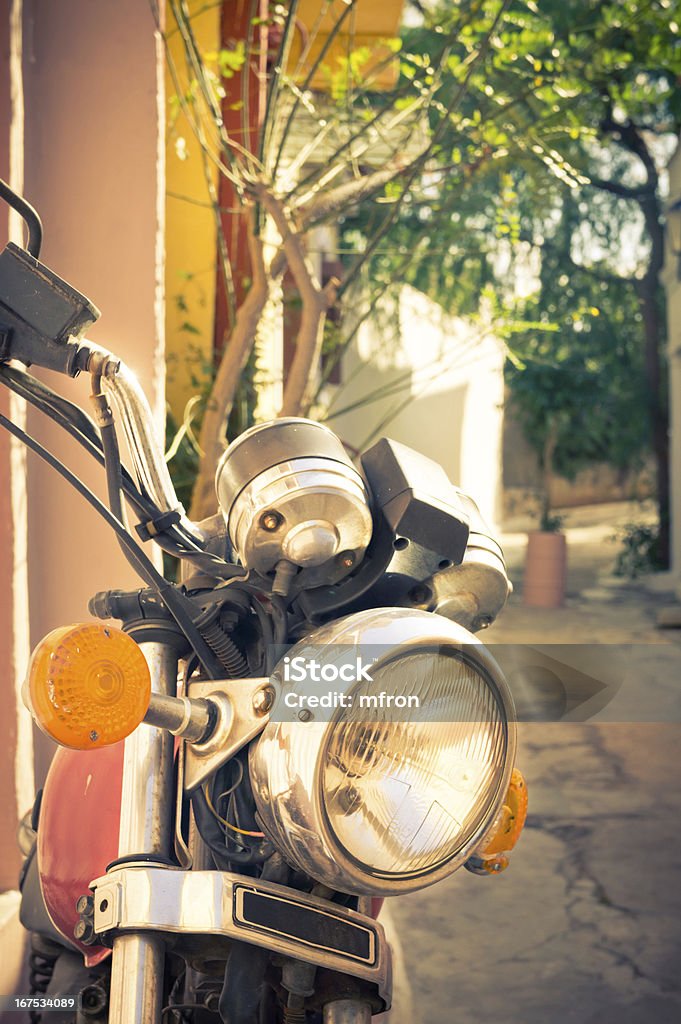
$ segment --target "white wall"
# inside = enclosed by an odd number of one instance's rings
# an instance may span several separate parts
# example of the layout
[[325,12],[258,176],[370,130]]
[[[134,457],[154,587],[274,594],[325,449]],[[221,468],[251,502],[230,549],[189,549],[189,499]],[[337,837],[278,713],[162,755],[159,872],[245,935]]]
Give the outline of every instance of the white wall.
[[[406,444],[441,463],[453,482],[471,495],[487,518],[496,521],[500,512],[501,464],[501,440],[503,409],[503,349],[487,325],[447,316],[437,304],[410,286],[403,287],[398,303],[388,305],[361,326],[354,344],[343,360],[342,384],[335,390],[329,412],[329,425],[346,443],[361,450],[383,435]],[[372,395],[375,400],[355,407]]]

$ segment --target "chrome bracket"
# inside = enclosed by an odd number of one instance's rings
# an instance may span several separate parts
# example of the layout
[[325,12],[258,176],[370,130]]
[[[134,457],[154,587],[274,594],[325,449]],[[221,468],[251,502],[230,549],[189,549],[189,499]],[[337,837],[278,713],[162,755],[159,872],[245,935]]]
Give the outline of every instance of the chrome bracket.
[[197,936],[220,938],[226,941],[241,941],[276,953],[360,979],[374,985],[386,1008],[390,1006],[392,987],[391,955],[383,927],[374,918],[348,909],[324,899],[271,882],[219,871],[187,871],[139,863],[117,867],[90,884],[94,894],[94,928],[96,934],[111,933],[118,935],[132,932],[159,933],[173,936],[175,949],[182,950],[184,936],[188,950],[195,946]]
[[205,781],[219,768],[263,730],[268,721],[274,693],[268,677],[242,679],[190,681],[187,688],[187,697],[209,699],[217,707],[217,722],[208,739],[200,743],[185,743],[184,779],[183,784],[185,792],[191,792]]

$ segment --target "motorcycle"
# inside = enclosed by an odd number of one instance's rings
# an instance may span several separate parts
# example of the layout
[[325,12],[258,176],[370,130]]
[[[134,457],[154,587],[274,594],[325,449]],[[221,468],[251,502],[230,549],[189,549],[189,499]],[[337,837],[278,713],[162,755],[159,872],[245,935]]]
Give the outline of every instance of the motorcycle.
[[[41,222],[32,207],[2,182],[0,194],[27,222],[27,248],[9,243],[0,255],[0,381],[60,425],[105,469],[108,506],[23,429],[0,414],[0,423],[69,481],[108,523],[143,585],[133,592],[99,592],[90,601],[91,620],[54,630],[33,651],[23,697],[39,727],[60,744],[33,810],[23,824],[22,922],[31,935],[31,995],[24,1002],[35,1022],[45,1010],[58,1022],[286,1024],[364,1024],[391,1006],[391,952],[379,918],[383,898],[420,890],[462,867],[485,877],[503,870],[525,822],[528,790],[515,764],[516,731],[512,697],[498,665],[475,634],[496,619],[510,591],[502,552],[471,498],[452,485],[440,465],[384,437],[352,462],[339,438],[325,425],[298,417],[257,424],[227,446],[216,473],[217,515],[192,523],[177,500],[145,397],[133,373],[112,353],[85,338],[99,314],[93,304],[40,261]],[[27,371],[31,364],[73,377],[90,374],[94,419]],[[152,541],[182,565],[179,583],[165,578],[141,545]],[[119,425],[133,460],[132,472],[120,460]]]

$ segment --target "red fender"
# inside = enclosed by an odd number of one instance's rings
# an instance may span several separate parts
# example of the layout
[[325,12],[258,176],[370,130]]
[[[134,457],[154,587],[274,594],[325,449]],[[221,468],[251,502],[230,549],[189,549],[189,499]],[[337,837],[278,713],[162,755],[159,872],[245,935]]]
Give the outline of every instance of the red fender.
[[38,829],[38,866],[43,896],[48,913],[58,931],[82,951],[87,966],[97,965],[110,954],[110,949],[100,946],[85,946],[73,937],[73,929],[78,919],[75,906],[79,897],[89,892],[89,882],[105,873],[107,865],[117,858],[121,805],[124,741],[114,745],[90,751],[78,751],[61,747],[57,749],[49,770],[43,792]]

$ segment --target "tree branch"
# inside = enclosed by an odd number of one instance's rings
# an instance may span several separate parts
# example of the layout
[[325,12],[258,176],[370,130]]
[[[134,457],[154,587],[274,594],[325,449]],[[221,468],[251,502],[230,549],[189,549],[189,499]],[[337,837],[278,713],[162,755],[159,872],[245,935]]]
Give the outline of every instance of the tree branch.
[[263,207],[272,218],[282,240],[281,245],[300,294],[302,305],[302,314],[296,342],[294,359],[284,387],[284,394],[280,416],[293,416],[306,413],[314,397],[314,393],[311,383],[321,355],[326,312],[335,299],[336,284],[322,288],[307,256],[301,234],[293,229],[281,203],[265,187],[258,189],[258,197]]
[[305,208],[304,220],[307,225],[312,221],[318,222],[350,205],[361,202],[386,184],[394,180],[403,172],[406,164],[402,161],[394,161],[380,170],[353,179],[323,194],[317,199],[309,203]]
[[217,463],[224,448],[225,427],[231,410],[240,376],[254,345],[258,326],[269,295],[270,283],[265,267],[262,240],[253,229],[254,210],[249,207],[248,214],[250,222],[248,236],[252,273],[252,282],[250,290],[237,312],[235,323],[224,350],[203,418],[200,436],[201,456],[198,475],[193,493],[190,515],[193,520],[197,521],[211,514],[215,508],[214,476]]
[[646,171],[648,187],[657,188],[658,182],[658,172],[653,158],[643,138],[634,122],[630,118],[623,122],[616,121],[612,115],[608,114],[601,122],[601,129],[607,134],[613,135],[622,146],[640,159]]
[[627,186],[617,182],[596,178],[590,178],[589,182],[590,186],[617,196],[623,198],[637,201],[649,195],[654,194],[655,188],[649,184],[638,186]]

